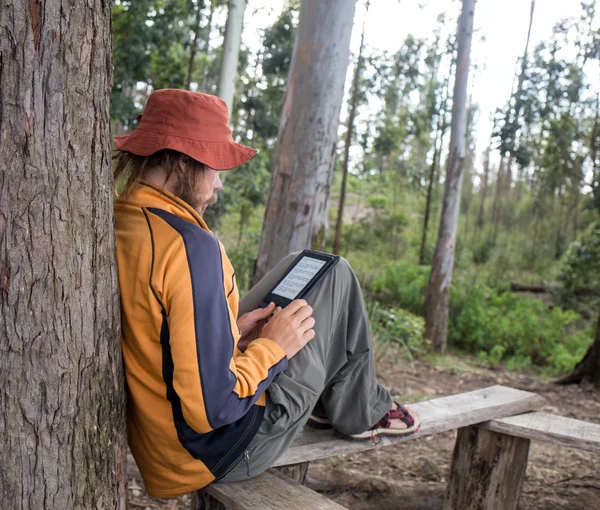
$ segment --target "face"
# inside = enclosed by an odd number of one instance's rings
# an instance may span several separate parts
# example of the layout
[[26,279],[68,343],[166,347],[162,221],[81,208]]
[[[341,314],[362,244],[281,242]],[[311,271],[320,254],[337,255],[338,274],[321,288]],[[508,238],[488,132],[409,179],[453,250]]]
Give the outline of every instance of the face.
[[198,184],[192,205],[201,216],[204,213],[207,207],[217,202],[218,198],[217,192],[223,187],[220,177],[219,172],[207,166],[205,168],[204,179],[199,179]]
[[[197,179],[196,190],[185,190],[180,198],[189,204],[202,216],[208,206],[217,202],[218,198],[217,191],[222,189],[222,183],[220,179],[219,172],[205,165],[205,169],[201,178]],[[187,169],[185,163],[182,161],[183,168],[184,173]]]

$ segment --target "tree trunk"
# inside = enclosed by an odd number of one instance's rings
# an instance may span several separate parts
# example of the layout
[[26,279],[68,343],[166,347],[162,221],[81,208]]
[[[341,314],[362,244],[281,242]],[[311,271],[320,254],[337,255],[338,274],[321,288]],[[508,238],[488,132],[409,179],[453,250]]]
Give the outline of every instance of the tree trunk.
[[427,239],[428,228],[431,210],[431,206],[433,191],[433,187],[436,180],[437,169],[440,161],[440,157],[443,147],[444,136],[447,128],[446,115],[447,100],[449,96],[450,78],[454,64],[454,59],[452,59],[449,76],[447,77],[445,87],[445,93],[436,130],[436,137],[434,141],[434,152],[430,170],[430,175],[427,192],[424,220],[420,250],[419,261],[419,265],[425,265],[425,254]]
[[485,201],[487,193],[489,174],[491,142],[486,151],[484,163],[484,173],[482,187],[482,193],[480,206],[478,216],[477,222],[477,226],[480,230],[483,229],[484,224],[485,220],[484,214],[485,210]]
[[505,158],[501,155],[497,173],[496,185],[494,201],[493,206],[493,232],[492,243],[495,247],[497,240],[498,234],[500,221],[502,214],[501,215],[502,206],[500,198],[502,187],[504,167]]
[[344,153],[344,160],[342,170],[342,180],[338,210],[333,251],[334,254],[339,254],[340,250],[343,222],[343,217],[346,195],[349,160],[349,156],[354,128],[354,124],[359,94],[360,79],[362,67],[366,18],[371,2],[367,0],[363,23],[360,47],[353,80],[353,85],[345,144]]
[[[208,56],[210,51],[210,39],[213,26],[213,20],[215,5],[215,0],[209,0],[210,4],[206,35],[203,46],[204,53]],[[203,69],[203,75],[202,82],[200,87],[200,91],[208,93],[208,78],[210,66],[207,62]]]
[[237,73],[238,61],[242,33],[244,12],[246,7],[246,0],[229,0],[229,7],[225,34],[217,95],[223,99],[227,104],[230,117],[231,117]]
[[356,0],[304,0],[301,5],[299,22],[287,89],[284,98],[278,138],[278,146],[274,161],[269,197],[266,209],[260,248],[253,283],[257,281],[282,258],[291,252],[305,248],[323,249],[325,243],[327,226],[327,205],[334,162],[340,113],[349,54],[349,46]]
[[96,0],[77,2],[18,0],[3,3],[0,18],[0,258],[0,448],[4,461],[0,470],[0,509],[126,509],[126,452],[124,390],[120,341],[120,320],[113,226],[109,107],[112,81],[111,2]]
[[450,152],[445,187],[442,214],[434,258],[428,286],[425,307],[425,336],[432,341],[435,349],[444,353],[447,346],[448,314],[450,287],[452,276],[461,193],[466,143],[467,115],[467,91],[471,42],[472,38],[475,0],[463,0],[463,4],[458,33],[458,49],[452,114]]
[[521,60],[521,68],[519,76],[517,90],[515,94],[514,129],[512,132],[511,139],[509,143],[510,153],[506,169],[506,197],[509,198],[512,184],[512,166],[515,150],[517,143],[520,118],[521,111],[523,104],[522,98],[524,81],[528,63],[528,51],[535,8],[535,0],[531,0],[530,17],[525,48]]
[[190,89],[194,67],[194,63],[196,55],[197,49],[200,30],[200,25],[202,17],[203,2],[202,0],[198,0],[196,7],[195,19],[194,28],[194,36],[190,47],[190,51],[186,84],[186,88]]
[[571,374],[558,381],[559,384],[567,384],[587,382],[593,384],[596,388],[600,389],[600,316],[599,314],[596,330],[594,342],[580,363],[575,368]]
[[512,185],[512,166],[514,157],[512,153],[513,152],[509,153],[506,165],[506,181],[504,184],[505,188],[504,193],[507,200],[511,197],[510,196]]

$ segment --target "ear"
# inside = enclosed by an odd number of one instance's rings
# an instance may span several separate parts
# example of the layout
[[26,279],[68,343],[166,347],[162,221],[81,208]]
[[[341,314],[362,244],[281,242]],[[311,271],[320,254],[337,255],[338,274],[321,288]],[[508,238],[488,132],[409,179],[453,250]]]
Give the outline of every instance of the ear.
[[187,169],[188,163],[188,156],[184,154],[180,154],[177,161],[180,170],[184,171]]

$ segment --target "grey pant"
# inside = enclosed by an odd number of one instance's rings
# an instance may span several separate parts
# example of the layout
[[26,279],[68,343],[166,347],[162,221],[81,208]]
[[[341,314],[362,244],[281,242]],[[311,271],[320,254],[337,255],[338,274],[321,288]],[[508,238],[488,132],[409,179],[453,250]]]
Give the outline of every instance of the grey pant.
[[[315,407],[317,413],[328,417],[333,427],[344,434],[360,433],[372,427],[393,405],[388,392],[377,383],[373,354],[371,349],[368,320],[358,280],[346,260],[341,259],[335,267],[309,295],[306,299],[313,309],[316,337],[290,360],[286,371],[277,375],[267,390],[267,406],[261,427],[246,451],[232,470],[220,480],[228,482],[244,480],[262,473],[280,457],[306,422]],[[298,254],[292,254],[285,258],[266,275],[240,302],[240,315],[257,308],[268,291],[272,289]]]

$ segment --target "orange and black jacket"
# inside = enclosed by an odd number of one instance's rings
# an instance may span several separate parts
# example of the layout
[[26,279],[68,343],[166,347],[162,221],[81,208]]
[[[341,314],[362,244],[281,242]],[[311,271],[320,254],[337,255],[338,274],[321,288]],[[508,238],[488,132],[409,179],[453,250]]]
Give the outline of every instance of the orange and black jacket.
[[252,342],[243,354],[236,348],[240,333],[236,323],[239,299],[234,271],[221,244],[209,230],[200,216],[187,204],[161,188],[143,181],[126,198],[122,196],[115,203],[118,272],[121,293],[123,346],[128,398],[127,415],[129,445],[143,477],[146,489],[151,495],[164,498],[179,496],[202,487],[226,473],[234,461],[242,455],[258,429],[264,413],[265,391],[275,375],[287,368],[287,359],[281,347],[270,339],[260,338]]

